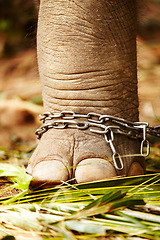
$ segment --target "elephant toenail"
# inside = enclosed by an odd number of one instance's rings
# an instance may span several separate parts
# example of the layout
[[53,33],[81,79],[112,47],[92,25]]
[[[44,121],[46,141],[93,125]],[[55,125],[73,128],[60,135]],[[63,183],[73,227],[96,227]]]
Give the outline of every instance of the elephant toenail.
[[26,170],[26,174],[27,173],[31,175],[32,175],[32,169],[31,164],[28,164],[28,166]]
[[86,159],[80,162],[77,167],[75,173],[75,177],[78,183],[95,181],[98,180],[111,178],[117,176],[116,170],[110,162],[104,159],[98,158],[88,158],[90,159]]
[[128,174],[128,176],[129,176],[144,175],[145,173],[144,168],[142,168],[142,166],[137,162],[133,162],[131,166],[130,167]]
[[39,163],[34,167],[32,174],[33,179],[36,181],[52,182],[57,181],[61,181],[61,182],[69,180],[68,179],[68,171],[67,169],[62,162],[56,160],[48,161],[47,160]]

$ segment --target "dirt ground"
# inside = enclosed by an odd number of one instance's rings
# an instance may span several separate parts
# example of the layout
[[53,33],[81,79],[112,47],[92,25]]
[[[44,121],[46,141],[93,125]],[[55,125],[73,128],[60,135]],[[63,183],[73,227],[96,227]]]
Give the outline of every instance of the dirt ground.
[[151,43],[144,42],[140,39],[138,39],[137,44],[138,66],[138,84],[139,98],[140,108],[139,106],[140,114],[140,121],[145,121],[154,126],[158,124],[160,124],[160,42],[153,42],[155,43],[149,42]]
[[[0,62],[0,134],[0,146],[12,146],[13,142],[18,141],[29,142],[36,143],[36,138],[34,132],[40,124],[38,118],[38,114],[43,112],[43,108],[41,102],[41,88],[38,75],[36,53],[36,49],[30,49],[20,53],[14,57],[7,59],[1,59]],[[139,85],[138,83],[140,106],[140,121],[146,121],[152,126],[160,124],[160,42],[144,42],[139,38],[137,39],[138,59],[138,77]]]

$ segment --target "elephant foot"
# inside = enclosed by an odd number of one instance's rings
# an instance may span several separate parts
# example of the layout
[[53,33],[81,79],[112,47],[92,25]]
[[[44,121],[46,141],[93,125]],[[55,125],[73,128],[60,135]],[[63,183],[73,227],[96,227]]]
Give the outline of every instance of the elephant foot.
[[[134,156],[138,148],[137,145],[137,140],[130,139],[125,136],[116,136],[115,142],[116,146],[122,157],[123,164],[124,166],[122,170],[117,170],[112,160],[112,151],[102,135],[92,133],[87,130],[84,131],[76,129],[51,129],[45,133],[40,140],[38,145],[29,162],[27,172],[32,175],[33,178],[31,184],[31,188],[44,188],[53,187],[57,185],[68,181],[78,183],[95,181],[97,180],[114,178],[120,176],[125,176],[140,175],[145,173],[144,159],[141,157]],[[129,157],[128,155],[133,155]]]

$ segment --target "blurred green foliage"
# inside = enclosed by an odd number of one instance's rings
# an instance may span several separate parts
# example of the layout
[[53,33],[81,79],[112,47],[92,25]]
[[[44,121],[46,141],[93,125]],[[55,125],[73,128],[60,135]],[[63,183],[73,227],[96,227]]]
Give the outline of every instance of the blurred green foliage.
[[9,56],[15,53],[16,52],[23,50],[22,49],[35,46],[35,42],[36,38],[35,36],[36,32],[37,16],[37,11],[33,0],[26,0],[28,1],[20,0],[0,0],[0,54],[2,57],[5,56]]

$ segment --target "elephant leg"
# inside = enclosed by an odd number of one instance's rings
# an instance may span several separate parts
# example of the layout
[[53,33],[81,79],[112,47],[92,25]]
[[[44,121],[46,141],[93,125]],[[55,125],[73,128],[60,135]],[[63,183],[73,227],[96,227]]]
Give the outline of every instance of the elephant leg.
[[[86,114],[90,112],[113,115],[119,117],[132,121],[138,121],[137,71],[136,54],[136,0],[98,0],[59,0],[55,1],[49,0],[42,0],[40,7],[38,24],[37,45],[39,71],[42,88],[42,92],[44,104],[44,110],[52,112],[71,111],[81,114]],[[41,138],[36,149],[29,162],[28,171],[33,176],[34,184],[44,183],[53,185],[70,179],[75,178],[77,182],[85,182],[114,177],[121,175],[125,176],[143,174],[145,173],[144,157],[134,155],[139,153],[140,145],[139,141],[120,135],[115,136],[114,144],[118,153],[122,156],[124,165],[123,170],[119,172],[115,167],[112,160],[112,151],[103,136],[92,133],[88,130],[83,131],[76,129],[49,129]]]

